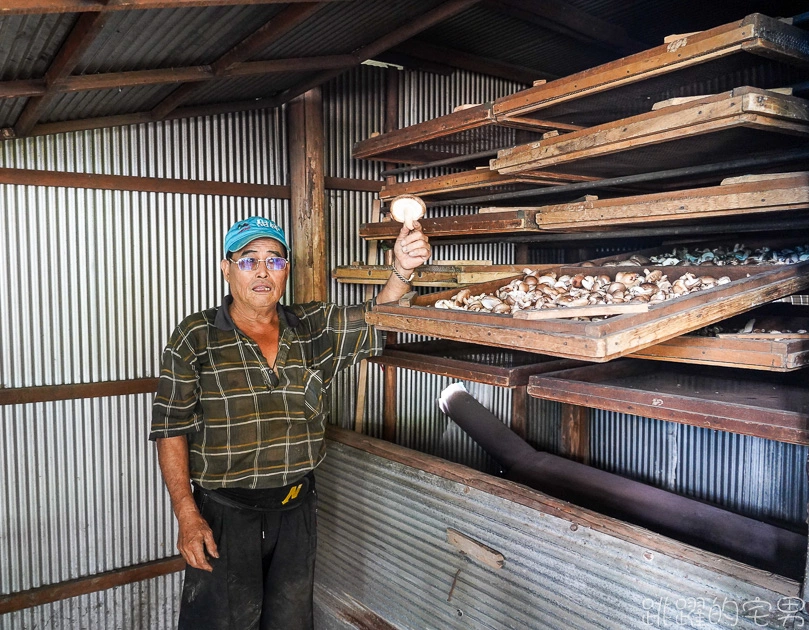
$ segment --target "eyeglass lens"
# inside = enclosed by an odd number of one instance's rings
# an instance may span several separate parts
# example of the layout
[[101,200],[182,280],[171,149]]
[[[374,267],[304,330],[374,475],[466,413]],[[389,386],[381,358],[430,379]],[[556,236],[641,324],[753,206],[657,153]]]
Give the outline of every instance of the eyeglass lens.
[[[282,270],[287,267],[287,261],[285,258],[275,257],[269,257],[263,261],[267,269],[271,271]],[[248,257],[246,258],[241,258],[236,261],[238,268],[243,271],[252,271],[258,268],[261,259]]]

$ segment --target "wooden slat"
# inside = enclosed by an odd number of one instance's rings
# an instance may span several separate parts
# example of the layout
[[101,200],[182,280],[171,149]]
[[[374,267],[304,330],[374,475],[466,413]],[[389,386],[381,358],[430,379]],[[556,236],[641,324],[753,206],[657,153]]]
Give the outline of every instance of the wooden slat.
[[504,566],[505,559],[503,554],[480,542],[471,538],[452,528],[447,528],[447,541],[462,553],[479,561],[485,565],[498,570]]
[[179,194],[228,196],[241,197],[290,199],[290,187],[286,186],[175,179],[51,171],[5,168],[0,168],[0,184],[82,188],[87,189],[168,193]]
[[185,569],[186,562],[180,555],[144,563],[89,576],[15,593],[0,595],[0,615],[83,595],[97,592],[174,573]]
[[647,313],[650,305],[646,303],[626,303],[624,304],[610,304],[560,308],[553,308],[538,310],[516,311],[512,316],[516,319],[520,319],[536,321],[548,319],[605,316],[612,315],[621,315],[629,313]]
[[[284,4],[302,2],[306,0],[121,0],[114,2],[106,3],[102,0],[4,0],[0,9],[0,15],[63,13],[88,12],[102,12],[149,9],[189,8],[215,6],[230,6]],[[349,0],[321,0],[325,2],[343,2]]]
[[[492,281],[492,280],[512,278],[516,274],[521,272],[525,265],[464,265],[450,266],[426,265],[416,269],[414,279],[411,283],[415,286],[454,287],[461,285]],[[386,282],[391,272],[391,267],[387,265],[351,265],[338,267],[332,270],[332,277],[339,282],[355,284],[373,284],[380,285]],[[552,265],[546,265],[542,267],[552,267]],[[531,267],[536,268],[536,264]]]
[[735,339],[682,335],[632,353],[629,357],[693,364],[712,365],[764,371],[790,371],[800,369],[809,365],[809,340],[793,340]]
[[[435,219],[421,219],[420,221],[424,234],[431,238],[501,234],[512,234],[518,232],[538,232],[539,228],[536,223],[536,214],[535,209],[530,210],[517,209],[511,211],[443,217]],[[395,221],[363,224],[359,231],[360,236],[368,240],[386,240],[395,239],[398,232],[401,228],[401,224]]]
[[492,171],[487,168],[483,168],[463,172],[428,178],[418,179],[406,182],[385,185],[380,193],[380,197],[384,200],[390,200],[402,194],[412,194],[424,197],[428,197],[470,190],[489,189],[497,189],[501,187],[525,184],[532,187],[547,186],[554,186],[585,181],[593,181],[592,177],[537,171],[522,173],[515,175],[505,175]]
[[733,183],[703,188],[601,200],[587,200],[570,203],[545,206],[538,209],[536,221],[540,228],[552,230],[593,228],[607,224],[611,226],[652,223],[737,215],[804,210],[809,206],[809,173],[795,173],[788,175],[763,176],[758,181]]
[[41,386],[17,388],[0,388],[0,405],[13,405],[99,397],[118,396],[146,393],[154,393],[157,388],[158,378],[144,378],[130,380],[46,386]]

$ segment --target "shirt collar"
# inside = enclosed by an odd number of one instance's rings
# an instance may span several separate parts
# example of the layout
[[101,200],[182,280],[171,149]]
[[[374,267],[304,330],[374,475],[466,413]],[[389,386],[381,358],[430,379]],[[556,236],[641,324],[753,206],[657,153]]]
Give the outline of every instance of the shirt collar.
[[[216,327],[222,330],[232,331],[237,329],[232,319],[229,311],[233,301],[233,296],[228,294],[224,297],[222,306],[217,311],[214,323]],[[279,316],[281,332],[285,327],[297,328],[301,321],[294,313],[283,306],[279,302],[277,309]]]

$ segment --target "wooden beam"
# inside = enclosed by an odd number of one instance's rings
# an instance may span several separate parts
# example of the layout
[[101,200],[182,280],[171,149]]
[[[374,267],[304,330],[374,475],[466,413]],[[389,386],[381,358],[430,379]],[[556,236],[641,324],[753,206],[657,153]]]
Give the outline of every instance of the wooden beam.
[[166,575],[184,570],[186,565],[185,561],[180,555],[135,565],[115,570],[5,595],[0,595],[0,615],[104,590]]
[[529,398],[527,392],[527,386],[519,386],[511,389],[512,400],[511,403],[511,420],[510,429],[525,441],[528,437],[528,419],[527,406]]
[[[441,21],[467,8],[481,0],[452,0],[358,51],[352,57],[353,61],[349,65],[347,57],[329,58],[334,68],[323,71],[276,96],[272,97],[186,107],[177,107],[164,116],[164,120],[208,116],[245,111],[252,111],[280,107],[308,90],[336,77],[349,67],[356,65],[428,28]],[[153,112],[138,112],[136,113],[36,125],[27,135],[37,136],[83,130],[152,122],[154,118]],[[20,135],[15,129],[0,129],[0,139],[9,139]],[[244,64],[235,66],[230,72],[236,75]],[[272,62],[252,62],[256,63],[274,63]]]
[[45,75],[46,92],[40,96],[34,97],[29,100],[14,125],[14,130],[17,137],[28,135],[39,119],[59,93],[50,87],[59,80],[71,74],[84,53],[104,27],[110,15],[103,13],[84,13],[78,20],[53,60]]
[[499,12],[509,15],[515,18],[609,50],[618,52],[622,55],[634,53],[645,49],[649,46],[630,37],[623,28],[596,17],[560,0],[488,0],[487,4]]
[[[212,73],[216,76],[229,70],[235,66],[256,54],[280,37],[286,34],[309,18],[325,4],[317,2],[310,2],[292,5],[274,17],[255,32],[211,64]],[[201,88],[199,83],[189,83],[181,86],[157,105],[151,112],[156,119],[163,119],[170,112],[191,98]]]
[[[234,6],[300,3],[307,0],[117,0],[108,4],[100,0],[3,0],[0,10],[0,16],[18,14],[33,14],[122,11],[129,10],[160,9],[189,8],[216,6]],[[347,1],[349,0],[321,0],[325,2]]]
[[526,67],[507,63],[485,58],[458,50],[430,44],[426,42],[414,40],[408,40],[396,46],[392,51],[416,58],[437,62],[456,68],[509,80],[527,85],[531,85],[535,80],[540,79],[552,80],[558,78],[556,75]]
[[[382,53],[425,30],[451,17],[475,4],[481,0],[451,0],[430,11],[411,20],[406,24],[369,44],[361,48],[354,53],[357,65]],[[297,96],[312,88],[322,84],[341,74],[343,70],[331,70],[319,74],[291,87],[276,97],[269,101],[272,107],[281,106]]]
[[293,278],[293,297],[299,303],[326,299],[328,292],[326,227],[324,177],[324,138],[322,116],[322,96],[319,89],[315,89],[293,100],[289,109],[289,166],[292,195],[291,201],[292,223],[292,258],[295,271]]
[[[82,188],[87,189],[147,192],[178,194],[229,196],[239,197],[291,199],[290,186],[251,184],[179,179],[174,179],[51,171],[5,168],[0,168],[0,184]],[[355,180],[335,180],[333,184],[349,183]]]
[[[144,70],[71,76],[59,80],[50,87],[59,93],[109,89],[136,86],[208,81],[227,78],[289,72],[318,71],[336,68],[344,68],[355,65],[355,58],[350,55],[333,55],[329,56],[281,59],[239,63],[216,75],[210,66],[204,65],[187,67]],[[0,82],[0,98],[17,98],[39,96],[45,94],[48,88],[43,78],[42,80],[19,80]]]
[[561,454],[568,458],[585,464],[589,463],[589,411],[588,407],[561,403]]
[[47,386],[42,386],[15,388],[0,388],[0,406],[89,398],[119,396],[144,393],[154,393],[157,388],[158,378],[143,378],[139,379]]

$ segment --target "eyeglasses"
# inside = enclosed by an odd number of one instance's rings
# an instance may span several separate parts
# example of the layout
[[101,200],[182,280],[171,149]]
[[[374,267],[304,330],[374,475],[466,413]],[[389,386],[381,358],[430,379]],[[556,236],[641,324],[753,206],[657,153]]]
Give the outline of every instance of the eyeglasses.
[[235,261],[229,258],[229,262],[236,264],[241,271],[253,271],[258,268],[260,262],[264,262],[265,266],[268,271],[274,271],[286,269],[289,261],[287,259],[279,257],[269,257],[265,259],[261,259],[252,257],[245,257]]

